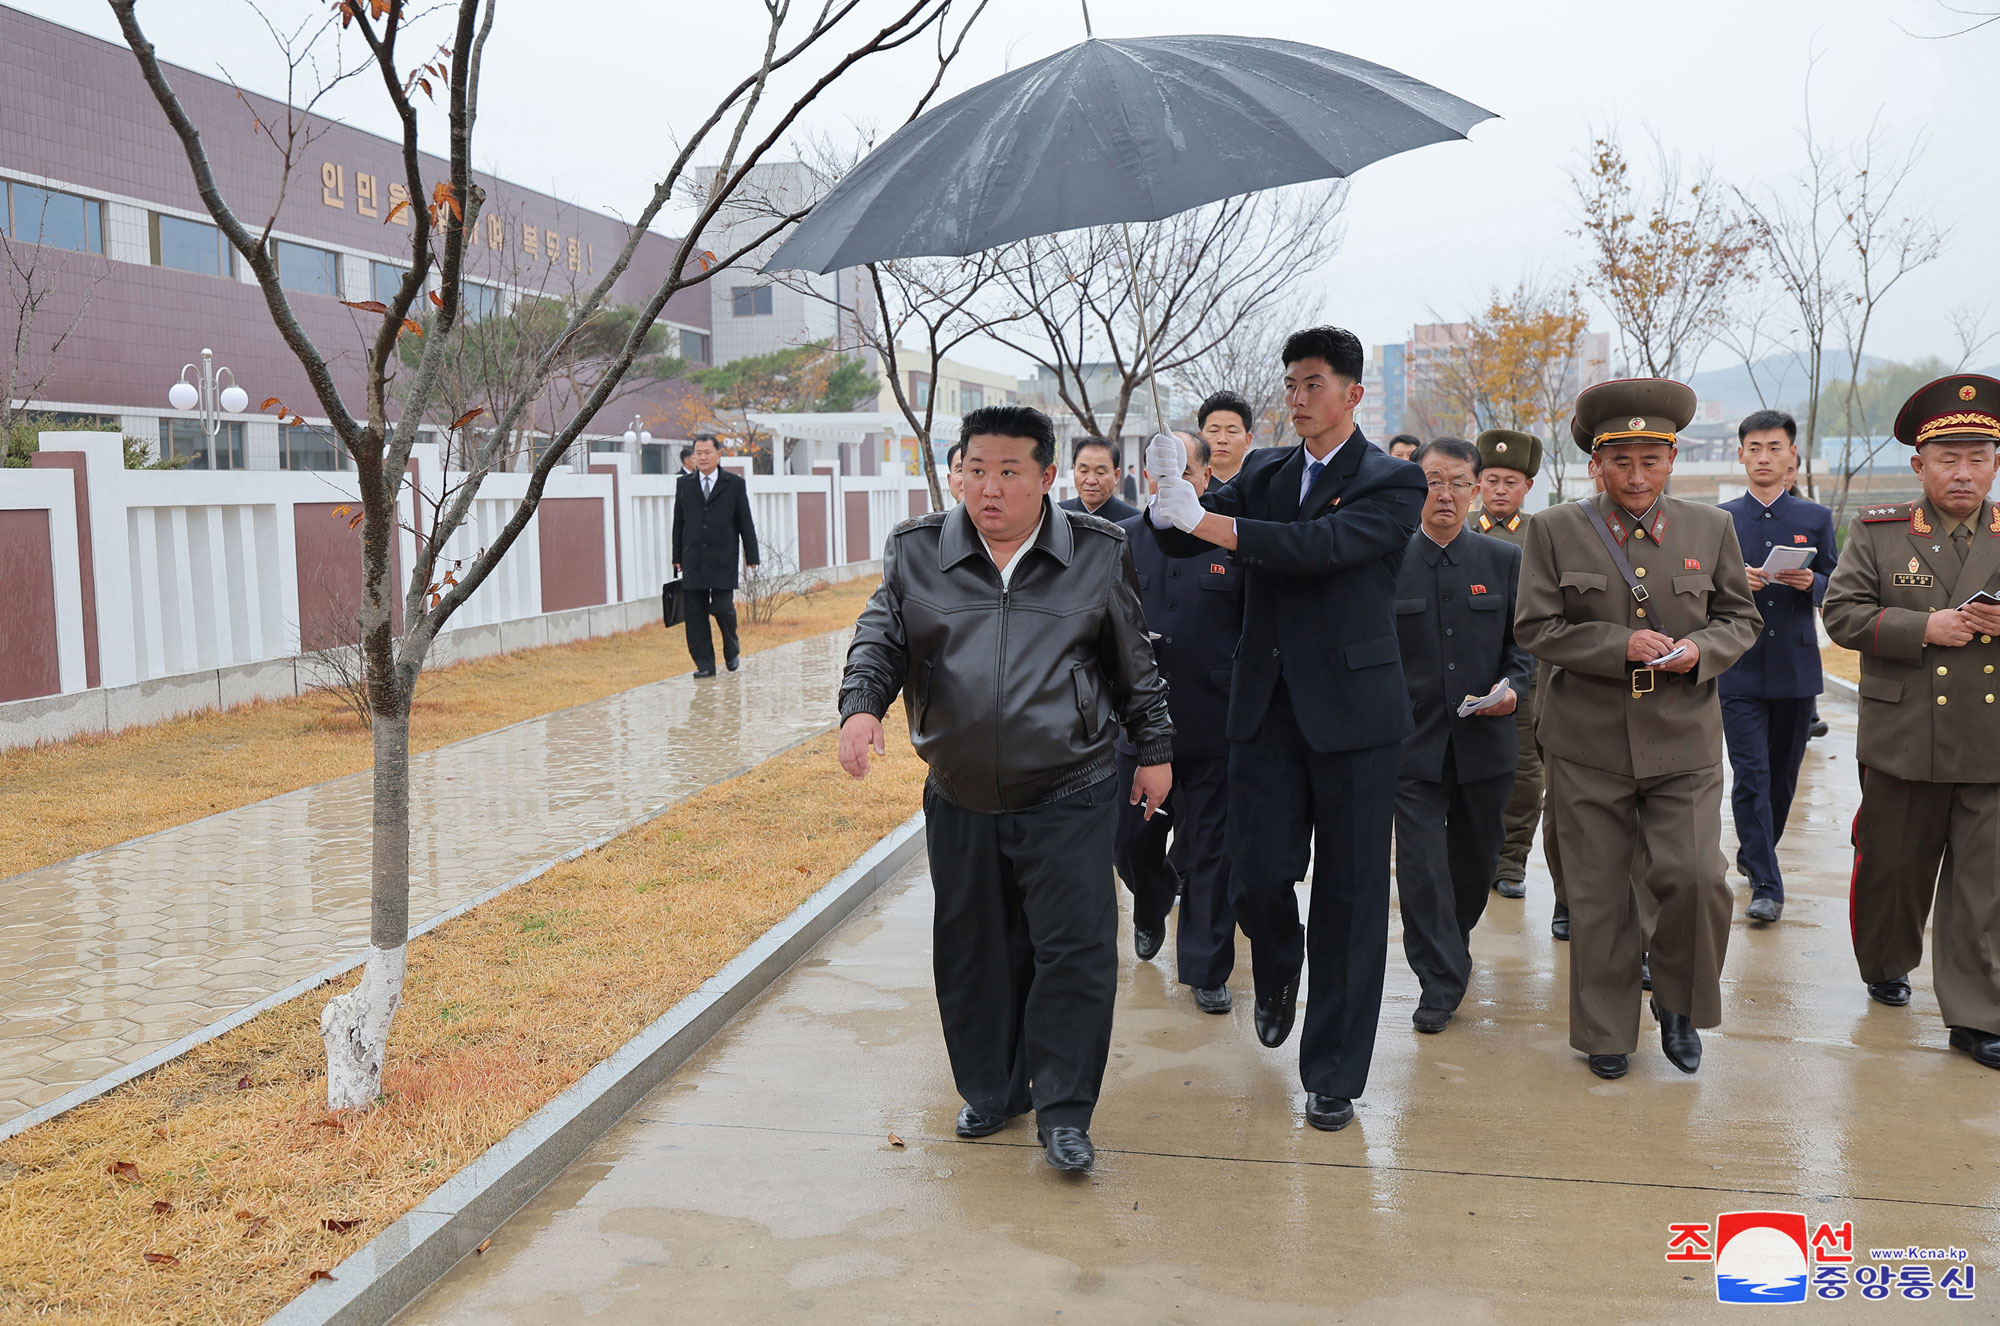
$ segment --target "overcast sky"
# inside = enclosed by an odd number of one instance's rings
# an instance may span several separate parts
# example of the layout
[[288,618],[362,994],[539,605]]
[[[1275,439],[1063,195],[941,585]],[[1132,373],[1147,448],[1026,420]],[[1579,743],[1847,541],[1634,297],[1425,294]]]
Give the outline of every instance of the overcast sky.
[[[1781,185],[1800,167],[1808,62],[1818,52],[1811,91],[1816,132],[1825,140],[1850,141],[1877,120],[1896,146],[1924,143],[1910,195],[1953,230],[1942,258],[1901,285],[1884,305],[1870,350],[1891,357],[1958,356],[1947,313],[1957,304],[1990,305],[1989,326],[2000,321],[2000,24],[1953,40],[1923,40],[1964,23],[1935,0],[1687,0],[1671,5],[1605,3],[1601,0],[1412,0],[1196,3],[1192,0],[1090,0],[1098,36],[1224,31],[1308,41],[1389,65],[1485,106],[1502,117],[1474,128],[1469,141],[1431,147],[1371,166],[1354,177],[1344,252],[1316,277],[1326,319],[1352,327],[1368,343],[1402,339],[1411,322],[1458,317],[1526,274],[1563,275],[1580,259],[1567,171],[1596,128],[1617,127],[1637,153],[1650,131],[1690,159],[1711,158],[1723,179],[1754,189]],[[756,56],[763,6],[743,0],[667,6],[651,0],[504,1],[484,76],[478,165],[593,208],[632,215],[669,159],[672,130],[695,123]],[[227,0],[144,0],[139,13],[165,59],[282,96],[282,68],[249,7]],[[957,91],[1082,39],[1078,0],[994,0],[946,89]],[[881,63],[822,100],[811,128],[844,135],[857,123],[899,124],[928,73],[919,54]],[[9,0],[33,12],[116,39],[108,8],[82,0]],[[378,89],[351,85],[333,105],[344,119],[378,131],[388,126]],[[266,0],[266,12],[295,21],[325,10],[322,0]],[[970,357],[1007,370],[1024,365],[994,347]],[[865,0],[864,11],[879,22],[886,0]],[[1999,342],[1979,362],[2000,359]]]

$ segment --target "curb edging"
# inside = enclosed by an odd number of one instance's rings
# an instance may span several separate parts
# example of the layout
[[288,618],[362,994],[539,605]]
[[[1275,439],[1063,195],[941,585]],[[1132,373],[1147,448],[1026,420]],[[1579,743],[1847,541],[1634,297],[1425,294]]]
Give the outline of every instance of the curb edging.
[[314,1282],[268,1320],[271,1326],[361,1326],[388,1322],[466,1256],[707,1042],[724,1025],[917,856],[924,846],[921,812],[893,831],[700,986],[335,1268],[333,1280]]

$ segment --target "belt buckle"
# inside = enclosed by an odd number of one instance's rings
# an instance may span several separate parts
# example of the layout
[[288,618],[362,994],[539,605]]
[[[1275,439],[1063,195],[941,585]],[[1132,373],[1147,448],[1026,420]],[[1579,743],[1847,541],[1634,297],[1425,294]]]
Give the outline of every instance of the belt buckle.
[[[1656,669],[1649,667],[1633,669],[1631,676],[1631,697],[1636,698],[1652,693],[1655,689],[1656,677]],[[1641,680],[1642,676],[1645,682],[1642,687]]]

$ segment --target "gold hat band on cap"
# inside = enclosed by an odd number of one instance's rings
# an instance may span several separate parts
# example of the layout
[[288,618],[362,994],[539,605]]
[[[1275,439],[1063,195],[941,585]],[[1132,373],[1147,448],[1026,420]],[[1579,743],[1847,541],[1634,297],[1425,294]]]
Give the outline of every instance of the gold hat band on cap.
[[1967,412],[1940,416],[1920,425],[1916,435],[1916,445],[1922,445],[1944,433],[1967,434],[2000,442],[2000,421],[1985,413]]
[[1641,429],[1598,433],[1593,437],[1593,444],[1598,445],[1621,440],[1639,438],[1658,440],[1677,445],[1677,433]]

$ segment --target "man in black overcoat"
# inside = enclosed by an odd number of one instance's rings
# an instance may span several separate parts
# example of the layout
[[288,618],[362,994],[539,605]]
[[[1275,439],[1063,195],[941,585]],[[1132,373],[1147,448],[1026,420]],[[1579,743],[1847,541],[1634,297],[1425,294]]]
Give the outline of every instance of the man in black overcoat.
[[[1396,578],[1427,494],[1421,470],[1372,446],[1354,423],[1364,356],[1358,338],[1345,329],[1317,327],[1293,334],[1283,350],[1286,408],[1300,445],[1251,451],[1235,480],[1199,496],[1182,477],[1184,444],[1164,434],[1148,444],[1148,469],[1160,487],[1147,522],[1165,551],[1178,557],[1222,547],[1246,574],[1244,628],[1233,670],[1228,717],[1231,904],[1252,949],[1258,1038],[1274,1048],[1290,1036],[1305,959],[1312,964],[1300,1060],[1308,1123],[1330,1132],[1351,1123],[1372,1056],[1386,964],[1390,843],[1399,745],[1412,726],[1393,613]],[[1313,863],[1310,933],[1301,928],[1293,882],[1303,878],[1309,855]]]
[[679,477],[673,518],[672,560],[683,587],[687,644],[698,678],[716,676],[716,663],[709,619],[712,614],[721,630],[725,665],[733,672],[739,667],[740,653],[733,597],[738,584],[739,546],[742,564],[754,568],[760,564],[759,550],[745,479],[720,467],[718,447],[712,438],[701,438],[692,445],[694,471]]

